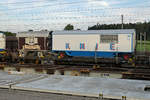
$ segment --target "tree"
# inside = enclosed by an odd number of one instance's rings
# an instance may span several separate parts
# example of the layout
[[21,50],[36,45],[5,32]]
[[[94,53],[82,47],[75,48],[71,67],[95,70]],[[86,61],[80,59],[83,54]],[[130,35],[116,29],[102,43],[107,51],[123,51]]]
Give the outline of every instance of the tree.
[[68,26],[65,26],[64,30],[74,30],[74,26],[70,24],[66,25]]
[[0,31],[0,33],[3,33],[7,36],[15,36],[16,34],[17,33],[8,32]]
[[[124,23],[124,29],[136,29],[136,33],[138,36],[141,32],[142,33],[146,32],[147,34],[147,40],[150,40],[150,22],[146,22],[142,23],[140,22],[136,22],[138,23]],[[98,25],[93,25],[95,26],[88,27],[88,30],[95,30],[110,29],[121,29],[121,24],[96,24]]]
[[27,31],[32,32],[35,31],[31,29]]

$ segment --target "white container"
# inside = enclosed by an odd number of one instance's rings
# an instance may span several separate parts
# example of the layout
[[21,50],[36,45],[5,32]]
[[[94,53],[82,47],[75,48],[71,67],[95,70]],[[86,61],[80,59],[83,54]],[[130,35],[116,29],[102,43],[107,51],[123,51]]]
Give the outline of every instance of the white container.
[[65,51],[70,52],[74,55],[77,55],[85,53],[85,56],[89,56],[94,54],[94,52],[97,52],[99,57],[100,55],[99,53],[103,53],[102,55],[105,55],[105,53],[117,53],[115,52],[122,53],[133,53],[135,48],[135,30],[133,29],[123,29],[121,30],[97,30],[79,31],[54,31],[52,35],[53,40],[52,43],[52,50],[55,51]]
[[6,49],[6,38],[4,34],[2,33],[0,33],[0,51],[2,51]]

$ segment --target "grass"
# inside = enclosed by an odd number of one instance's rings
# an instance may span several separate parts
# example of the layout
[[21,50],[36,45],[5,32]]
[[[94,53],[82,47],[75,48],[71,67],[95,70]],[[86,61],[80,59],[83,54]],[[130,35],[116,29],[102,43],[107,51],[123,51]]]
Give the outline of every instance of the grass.
[[140,41],[137,41],[137,45],[136,50],[139,51],[144,51],[144,47],[146,51],[149,52],[150,52],[150,41],[146,41],[145,43],[145,47],[144,45],[144,41],[142,41],[142,47],[140,47]]

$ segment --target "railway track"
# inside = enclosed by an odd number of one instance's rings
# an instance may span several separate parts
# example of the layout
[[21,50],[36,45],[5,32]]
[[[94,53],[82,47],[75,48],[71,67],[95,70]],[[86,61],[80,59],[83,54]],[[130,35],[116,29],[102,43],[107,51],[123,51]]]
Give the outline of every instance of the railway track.
[[145,65],[137,64],[139,65],[124,64],[114,64],[116,63],[112,64],[102,64],[86,63],[75,63],[77,64],[72,63],[68,64],[68,63],[61,64],[55,63],[57,64],[36,64],[30,63],[24,64],[14,63],[0,62],[0,67],[8,66],[19,67],[28,67],[43,68],[62,68],[66,67],[64,68],[68,67],[67,68],[75,66],[77,68],[93,68],[95,65],[98,69],[99,67],[101,68],[105,68],[114,69],[112,68],[117,69],[150,69],[150,66],[149,65]]
[[50,74],[54,74],[54,71],[57,70],[61,71],[62,73],[66,70],[79,71],[77,72],[85,73],[89,73],[94,71],[98,72],[113,73],[122,73],[123,77],[123,78],[128,79],[137,79],[146,80],[150,80],[150,67],[147,65],[138,65],[134,66],[125,64],[120,65],[118,64],[105,64],[101,65],[97,64],[79,64],[81,65],[75,64],[68,64],[70,65],[65,64],[61,65],[51,64],[14,64],[3,62],[4,63],[0,63],[0,68],[1,70],[4,69],[5,66],[15,67],[17,70],[21,68],[21,67],[26,68],[33,68],[37,71],[43,70],[47,70],[49,73]]

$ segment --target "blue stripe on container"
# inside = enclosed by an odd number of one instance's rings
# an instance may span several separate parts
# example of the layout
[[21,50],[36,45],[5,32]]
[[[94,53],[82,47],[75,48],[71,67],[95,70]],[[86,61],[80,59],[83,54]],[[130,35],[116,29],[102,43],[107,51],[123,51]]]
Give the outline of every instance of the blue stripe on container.
[[[70,51],[66,50],[68,51],[63,50],[65,51],[62,50],[61,52],[65,52],[68,56],[72,56],[85,57],[95,57],[95,51]],[[114,58],[116,54],[116,53],[123,54],[129,54],[133,52],[106,52],[100,51],[96,51],[96,56],[99,58]],[[52,51],[54,52],[58,52],[60,51]]]
[[6,49],[0,49],[0,51],[4,51]]
[[[86,57],[95,57],[95,51],[65,51],[68,56],[73,56]],[[115,54],[114,52],[96,52],[96,56],[99,57],[108,58],[112,58],[116,55]]]

